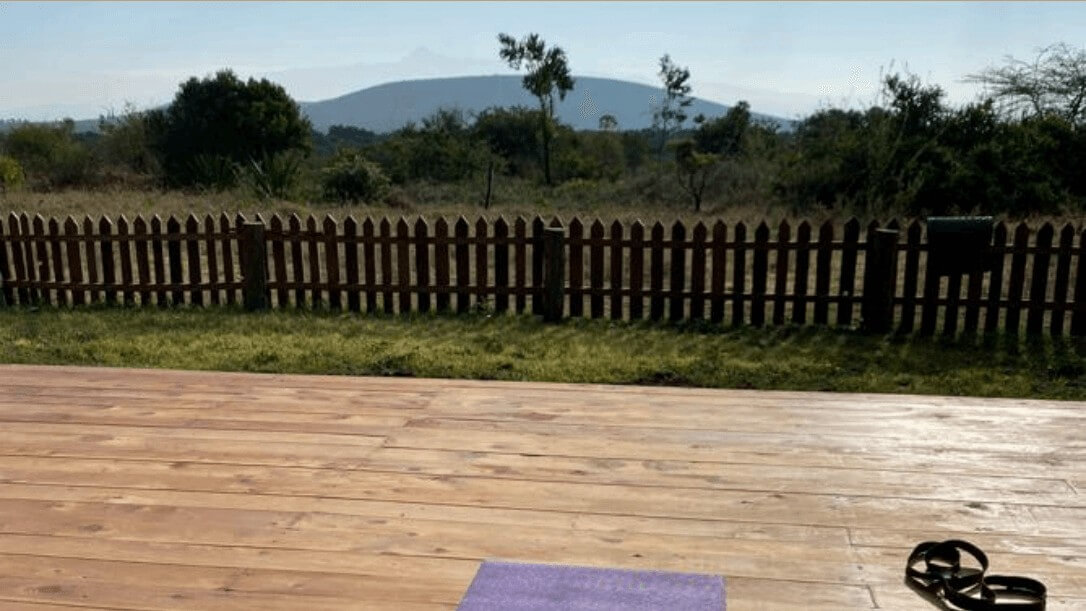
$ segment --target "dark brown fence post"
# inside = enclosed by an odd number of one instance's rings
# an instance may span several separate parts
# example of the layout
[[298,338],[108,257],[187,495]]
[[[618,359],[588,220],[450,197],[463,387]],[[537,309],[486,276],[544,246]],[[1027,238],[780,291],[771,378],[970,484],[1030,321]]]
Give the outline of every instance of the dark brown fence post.
[[5,285],[4,278],[10,276],[8,263],[7,246],[8,240],[5,238],[3,218],[0,218],[0,307],[13,303],[12,289],[9,285]]
[[564,307],[565,277],[565,229],[560,227],[546,227],[543,233],[544,292],[543,309],[543,317],[545,322],[557,322],[562,319]]
[[265,231],[264,224],[259,222],[245,222],[239,228],[239,251],[242,274],[243,288],[243,301],[245,309],[251,311],[263,310],[267,309],[266,287],[267,283]]
[[897,272],[897,248],[899,232],[891,229],[877,229],[867,235],[867,247],[863,283],[863,293],[861,307],[862,326],[865,331],[872,333],[886,333],[891,330],[893,320],[894,282]]

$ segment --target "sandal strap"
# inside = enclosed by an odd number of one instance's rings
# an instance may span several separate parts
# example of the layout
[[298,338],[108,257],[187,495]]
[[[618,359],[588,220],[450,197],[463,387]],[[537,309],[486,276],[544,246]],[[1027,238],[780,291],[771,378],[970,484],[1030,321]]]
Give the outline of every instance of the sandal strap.
[[[1046,604],[1047,588],[1039,581],[1024,577],[995,575],[985,576],[988,566],[988,559],[985,553],[970,542],[959,540],[949,540],[941,542],[923,542],[916,546],[910,555],[906,567],[906,584],[932,602],[938,604],[944,602],[964,611],[1044,611]],[[962,551],[972,556],[982,568],[978,569],[961,566]],[[1004,602],[999,600],[1012,594],[1017,600]],[[924,570],[917,569],[916,564],[924,563]]]

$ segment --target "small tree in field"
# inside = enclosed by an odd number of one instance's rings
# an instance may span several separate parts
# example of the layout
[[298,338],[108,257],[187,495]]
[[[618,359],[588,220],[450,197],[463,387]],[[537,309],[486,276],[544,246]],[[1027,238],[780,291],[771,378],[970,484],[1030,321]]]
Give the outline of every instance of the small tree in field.
[[689,95],[693,88],[688,82],[691,74],[688,69],[678,67],[666,53],[660,60],[660,69],[658,74],[664,85],[664,99],[654,113],[654,124],[659,134],[657,153],[661,157],[671,135],[680,130],[687,117],[686,110],[693,102],[693,98]]
[[520,70],[523,65],[527,71],[523,79],[523,87],[538,99],[541,111],[540,116],[542,143],[542,156],[545,180],[548,185],[553,184],[551,170],[551,143],[554,132],[554,116],[555,96],[560,102],[574,86],[565,52],[558,47],[547,48],[546,44],[538,35],[533,33],[518,41],[508,34],[499,34],[500,49],[499,54],[513,69]]
[[676,170],[679,183],[690,198],[696,212],[700,211],[704,193],[710,181],[714,178],[719,167],[720,156],[715,154],[699,152],[693,140],[687,139],[674,144]]

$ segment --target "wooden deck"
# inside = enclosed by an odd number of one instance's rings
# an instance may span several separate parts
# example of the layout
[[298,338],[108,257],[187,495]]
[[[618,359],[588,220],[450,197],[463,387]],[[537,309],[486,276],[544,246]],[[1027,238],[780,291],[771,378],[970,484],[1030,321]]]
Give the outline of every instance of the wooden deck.
[[901,582],[906,553],[917,541],[964,536],[990,552],[993,572],[1034,576],[1050,587],[1050,609],[1086,609],[1086,404],[934,397],[702,390],[402,379],[292,376],[0,365],[0,609],[35,611],[80,608],[214,610],[453,609],[484,558],[715,573],[726,576],[728,609],[930,609]]

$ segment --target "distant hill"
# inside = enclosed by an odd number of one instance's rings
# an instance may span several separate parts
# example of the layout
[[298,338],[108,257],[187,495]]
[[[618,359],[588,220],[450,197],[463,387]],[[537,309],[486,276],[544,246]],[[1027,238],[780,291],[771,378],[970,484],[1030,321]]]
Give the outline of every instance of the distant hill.
[[[345,125],[363,128],[379,133],[393,131],[412,121],[418,122],[440,108],[457,108],[469,115],[495,106],[504,107],[519,105],[534,108],[538,101],[522,88],[522,77],[514,75],[495,75],[428,79],[393,82],[366,88],[328,100],[312,102],[300,102],[301,108],[320,132],[333,125]],[[661,88],[620,80],[590,77],[576,77],[575,89],[556,107],[560,121],[579,129],[597,129],[600,116],[607,114],[615,115],[620,130],[651,128],[653,108],[662,100],[663,92]],[[730,107],[712,101],[696,99],[687,112],[691,118],[700,113],[710,118],[724,115]],[[780,125],[785,130],[791,129],[793,121],[752,112],[755,118]],[[98,131],[98,119],[76,120],[76,132]],[[17,123],[0,121],[0,133]]]
[[[392,131],[411,121],[419,121],[440,108],[459,108],[467,113],[478,112],[490,107],[521,105],[534,108],[538,101],[522,88],[522,77],[514,75],[496,75],[414,80],[389,83],[367,88],[325,101],[300,103],[317,130],[325,131],[329,126],[339,124],[364,128],[378,133]],[[651,127],[653,107],[661,101],[663,93],[661,88],[620,80],[590,77],[576,77],[575,89],[556,108],[559,119],[577,129],[597,129],[600,115],[611,114],[617,118],[620,130],[637,129]],[[701,113],[710,118],[725,114],[730,107],[718,103],[696,98],[689,110],[691,118]],[[787,129],[791,127],[792,121],[755,113],[755,117],[776,123]]]

